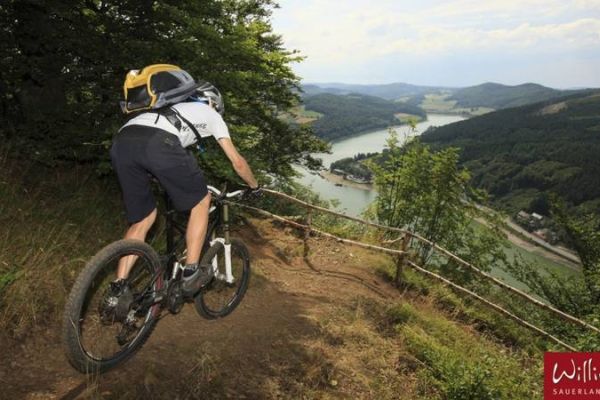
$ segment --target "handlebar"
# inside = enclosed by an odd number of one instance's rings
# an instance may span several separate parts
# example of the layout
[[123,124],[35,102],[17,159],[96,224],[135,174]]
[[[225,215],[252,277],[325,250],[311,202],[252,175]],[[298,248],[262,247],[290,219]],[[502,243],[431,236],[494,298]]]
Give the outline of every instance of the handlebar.
[[217,197],[217,199],[227,198],[231,198],[240,196],[244,194],[245,190],[238,190],[233,192],[225,193],[222,192],[216,188],[212,186],[208,185],[208,190]]

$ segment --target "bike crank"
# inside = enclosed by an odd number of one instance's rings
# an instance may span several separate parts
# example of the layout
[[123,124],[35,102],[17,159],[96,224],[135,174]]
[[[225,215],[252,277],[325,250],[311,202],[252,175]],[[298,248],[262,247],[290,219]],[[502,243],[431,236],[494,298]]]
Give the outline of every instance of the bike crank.
[[183,307],[185,301],[182,289],[182,285],[181,281],[177,280],[169,285],[167,296],[167,309],[173,314],[178,314]]

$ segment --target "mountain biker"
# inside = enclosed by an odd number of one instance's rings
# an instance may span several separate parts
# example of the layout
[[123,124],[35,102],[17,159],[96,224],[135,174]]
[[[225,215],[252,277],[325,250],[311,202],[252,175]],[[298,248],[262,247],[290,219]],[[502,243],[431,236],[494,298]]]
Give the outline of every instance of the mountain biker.
[[[210,198],[205,180],[194,155],[187,148],[202,138],[211,136],[215,138],[236,172],[256,194],[261,190],[245,158],[239,154],[230,137],[228,128],[223,119],[224,105],[223,99],[216,87],[205,81],[196,82],[184,71],[175,66],[160,64],[129,73],[127,80],[136,79],[154,67],[158,67],[162,81],[157,78],[137,92],[126,92],[126,103],[121,105],[126,112],[129,107],[135,108],[136,102],[147,105],[166,97],[177,98],[167,91],[166,95],[148,96],[148,92],[166,90],[173,87],[181,93],[174,93],[184,98],[163,108],[156,107],[138,112],[122,126],[114,138],[110,154],[113,167],[118,176],[123,195],[129,227],[124,238],[144,241],[157,216],[156,203],[151,190],[151,175],[155,177],[166,191],[177,210],[190,212],[186,235],[187,253],[182,278],[183,293],[192,294],[209,281],[212,273],[211,265],[199,265],[200,255],[207,229]],[[119,296],[128,291],[126,279],[135,261],[134,255],[120,259],[116,280],[110,284],[107,301],[111,302],[111,296]]]

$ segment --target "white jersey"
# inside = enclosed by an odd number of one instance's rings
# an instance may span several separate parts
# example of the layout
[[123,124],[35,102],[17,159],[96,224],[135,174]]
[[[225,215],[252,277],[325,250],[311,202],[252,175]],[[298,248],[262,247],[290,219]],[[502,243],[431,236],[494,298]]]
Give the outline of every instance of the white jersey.
[[[216,140],[230,137],[227,126],[219,113],[207,104],[199,102],[183,102],[170,107],[174,109],[186,119],[194,125],[201,137],[214,136]],[[169,122],[165,116],[152,112],[147,112],[139,115],[128,121],[121,129],[130,125],[137,125],[154,127],[161,129],[178,136],[182,146],[187,147],[197,142],[196,136],[187,124],[183,120],[179,131],[174,125]]]

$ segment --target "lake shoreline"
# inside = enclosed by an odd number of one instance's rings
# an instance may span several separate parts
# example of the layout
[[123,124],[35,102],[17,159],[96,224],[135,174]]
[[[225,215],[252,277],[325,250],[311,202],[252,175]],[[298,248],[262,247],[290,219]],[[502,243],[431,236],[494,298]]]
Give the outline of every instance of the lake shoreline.
[[[326,141],[331,144],[335,144],[341,142],[354,138],[372,133],[378,132],[384,130],[396,129],[403,128],[410,125],[406,122],[401,122],[397,125],[392,125],[387,127],[375,128],[364,131],[358,132],[345,136]],[[419,123],[423,122],[427,122],[428,118],[426,118],[419,121]],[[447,115],[450,116],[456,116],[454,115]],[[441,115],[446,115],[445,113]]]
[[478,114],[466,113],[462,112],[444,111],[432,111],[430,112],[425,109],[424,110],[429,114],[433,114],[447,116],[455,116],[462,117],[465,119],[469,119],[474,117],[481,116]]
[[323,170],[318,173],[320,177],[329,181],[335,184],[340,184],[343,186],[353,187],[354,188],[363,190],[368,191],[374,190],[374,184],[369,184],[359,183],[348,180],[343,177],[339,175],[334,174],[327,170]]

